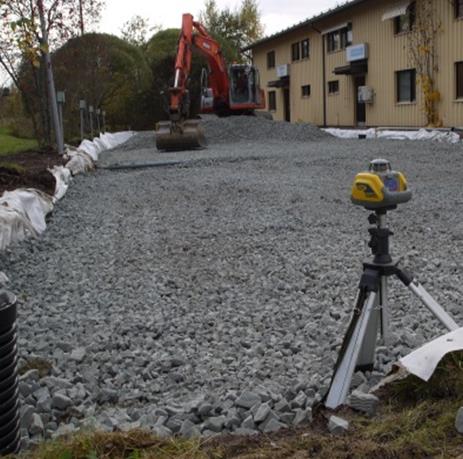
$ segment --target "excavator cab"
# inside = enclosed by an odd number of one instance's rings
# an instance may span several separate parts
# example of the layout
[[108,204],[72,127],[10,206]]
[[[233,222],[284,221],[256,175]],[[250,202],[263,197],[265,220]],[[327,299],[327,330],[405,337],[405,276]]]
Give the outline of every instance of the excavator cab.
[[244,64],[232,64],[229,68],[230,93],[229,98],[230,111],[251,111],[257,108],[260,108],[262,101],[262,95],[260,89],[259,72],[255,67]]
[[209,87],[209,83],[208,78],[209,70],[206,68],[202,68],[201,79],[201,102],[200,109],[201,113],[214,113],[214,94],[212,88]]

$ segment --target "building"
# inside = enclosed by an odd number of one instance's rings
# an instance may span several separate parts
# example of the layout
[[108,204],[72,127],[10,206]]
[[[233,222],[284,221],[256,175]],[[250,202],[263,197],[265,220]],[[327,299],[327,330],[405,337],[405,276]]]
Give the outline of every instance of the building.
[[[243,51],[252,52],[253,63],[260,70],[261,86],[265,89],[268,108],[277,120],[303,121],[326,126],[410,126],[414,127],[430,125],[430,120],[447,127],[463,127],[463,0],[426,0],[408,1],[378,0],[353,0],[327,12],[256,42]],[[426,75],[435,81],[434,87],[427,88],[425,97]],[[423,67],[433,68],[426,73],[419,70]]]

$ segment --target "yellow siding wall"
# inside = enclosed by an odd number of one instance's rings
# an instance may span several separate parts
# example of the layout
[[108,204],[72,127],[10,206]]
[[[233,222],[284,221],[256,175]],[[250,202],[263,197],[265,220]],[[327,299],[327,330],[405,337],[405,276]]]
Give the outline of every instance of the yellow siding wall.
[[[253,49],[254,61],[261,72],[262,86],[268,91],[267,85],[268,81],[276,80],[276,69],[266,70],[266,53],[274,49],[276,53],[276,66],[290,63],[291,121],[308,121],[319,125],[323,124],[322,38],[319,32],[347,22],[352,22],[353,44],[367,43],[369,47],[368,72],[365,83],[376,91],[374,104],[367,104],[366,124],[370,126],[422,126],[427,123],[422,108],[421,88],[417,85],[417,103],[396,104],[396,71],[413,68],[409,56],[407,34],[394,35],[394,24],[392,20],[382,21],[383,14],[395,4],[389,0],[380,0],[351,7],[348,11],[335,14],[318,22],[259,45]],[[435,0],[436,13],[442,24],[442,30],[439,34],[437,44],[439,59],[438,88],[442,95],[439,111],[445,126],[463,126],[463,101],[455,101],[455,62],[463,60],[463,20],[455,19],[452,3],[447,0]],[[333,126],[351,126],[355,124],[355,98],[353,77],[348,75],[333,75],[334,68],[347,64],[345,50],[326,54],[326,81],[339,80],[340,88],[339,94],[331,95],[326,91],[327,124]],[[291,43],[310,37],[311,54],[310,59],[291,63]],[[284,119],[282,89],[277,89],[277,110],[274,114],[275,119]],[[311,96],[306,98],[301,97],[301,85],[311,84]],[[417,9],[421,0],[417,0]]]

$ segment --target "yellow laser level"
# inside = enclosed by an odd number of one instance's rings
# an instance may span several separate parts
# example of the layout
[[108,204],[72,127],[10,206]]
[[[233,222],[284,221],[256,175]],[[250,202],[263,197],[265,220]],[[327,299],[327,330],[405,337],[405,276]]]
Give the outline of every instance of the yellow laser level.
[[369,171],[360,173],[355,177],[351,194],[351,199],[354,204],[362,206],[369,210],[386,209],[393,209],[399,204],[407,202],[412,198],[412,192],[408,188],[406,177],[401,172],[393,171],[391,167],[390,162],[384,159],[377,159],[370,162]]

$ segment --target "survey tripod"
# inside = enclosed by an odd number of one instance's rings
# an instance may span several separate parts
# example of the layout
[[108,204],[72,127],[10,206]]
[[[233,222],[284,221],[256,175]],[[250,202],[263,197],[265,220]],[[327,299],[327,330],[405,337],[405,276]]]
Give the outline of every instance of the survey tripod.
[[[369,222],[373,226],[368,229],[371,237],[369,244],[373,254],[373,260],[363,263],[363,273],[361,277],[358,294],[352,318],[339,353],[330,387],[325,400],[325,406],[334,409],[345,402],[351,383],[354,372],[372,370],[374,365],[375,351],[378,331],[380,331],[385,345],[390,343],[390,312],[387,301],[388,291],[388,278],[395,275],[429,310],[450,332],[459,327],[449,315],[410,273],[400,268],[390,255],[389,248],[391,232],[387,224],[387,212],[396,208],[397,204],[373,205],[361,201],[360,197],[358,202],[352,201],[374,211],[368,218]],[[410,193],[408,200],[412,197]]]

